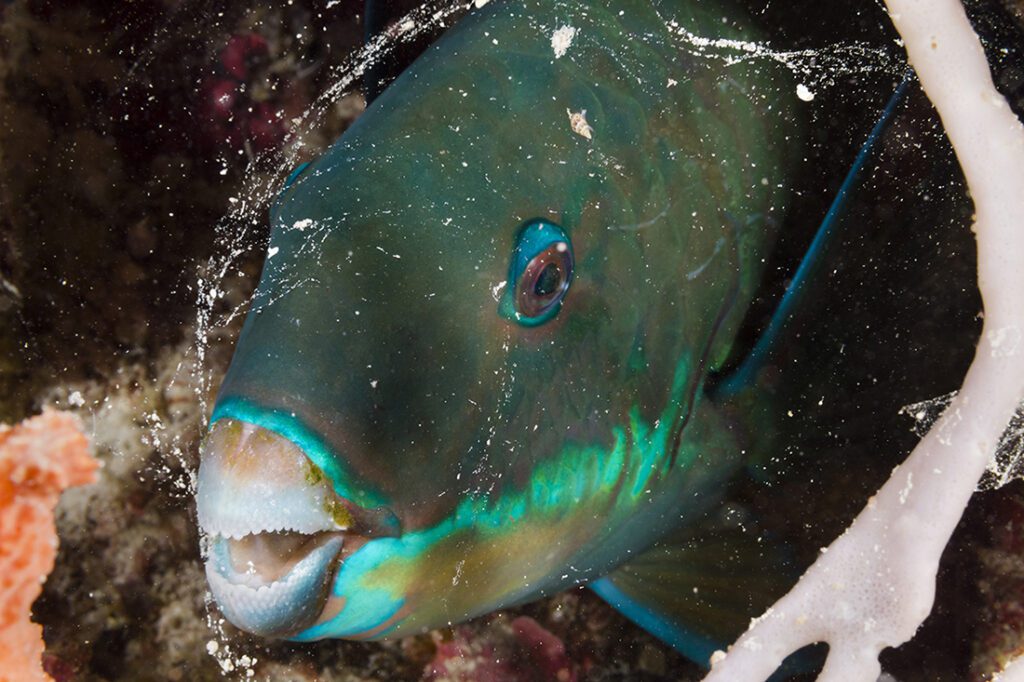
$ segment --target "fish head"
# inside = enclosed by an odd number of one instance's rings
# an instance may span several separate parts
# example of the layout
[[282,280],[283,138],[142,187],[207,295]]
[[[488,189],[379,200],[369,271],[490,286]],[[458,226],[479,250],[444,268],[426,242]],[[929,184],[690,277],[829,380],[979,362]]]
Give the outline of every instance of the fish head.
[[[721,184],[703,177],[722,158],[678,162],[667,142],[683,123],[676,117],[653,115],[619,88],[597,85],[592,68],[623,69],[596,45],[586,67],[553,59],[542,35],[536,50],[524,49],[521,37],[538,18],[503,8],[514,18],[452,33],[401,77],[326,154],[292,178],[273,207],[271,238],[261,280],[217,400],[202,455],[197,494],[199,522],[209,539],[206,568],[213,595],[231,622],[256,634],[304,640],[328,637],[377,638],[442,625],[545,594],[601,574],[673,521],[635,516],[672,477],[681,429],[692,411],[727,304],[736,299],[739,248],[723,246],[729,233]],[[703,189],[685,200],[669,197],[669,185],[693,181]],[[706,217],[707,231],[677,227]]]

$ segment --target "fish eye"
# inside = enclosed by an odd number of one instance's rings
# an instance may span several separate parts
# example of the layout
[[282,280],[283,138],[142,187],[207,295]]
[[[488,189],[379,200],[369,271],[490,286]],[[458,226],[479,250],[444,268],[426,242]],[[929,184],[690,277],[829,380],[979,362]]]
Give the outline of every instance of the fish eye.
[[519,313],[529,318],[535,318],[543,315],[553,307],[559,304],[567,291],[572,267],[571,257],[564,242],[560,242],[547,248],[531,260],[520,277],[516,287],[516,306]]
[[505,302],[506,316],[525,326],[536,326],[553,318],[558,312],[571,284],[574,262],[572,249],[568,236],[561,227],[547,221],[538,219],[526,223],[519,232],[509,271],[508,291],[511,299]]

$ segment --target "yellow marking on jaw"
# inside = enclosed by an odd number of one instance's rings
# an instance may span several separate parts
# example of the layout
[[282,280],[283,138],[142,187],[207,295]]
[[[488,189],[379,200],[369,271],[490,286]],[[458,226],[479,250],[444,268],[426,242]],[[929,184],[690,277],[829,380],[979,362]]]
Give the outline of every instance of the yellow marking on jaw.
[[[332,519],[335,524],[341,528],[350,528],[353,524],[353,517],[343,503],[328,495],[324,502],[324,509]],[[311,461],[308,460],[304,477],[306,484],[312,487],[317,487],[322,485],[327,481],[327,477],[319,467]]]
[[353,524],[353,517],[344,505],[337,500],[329,497],[325,502],[324,509],[329,514],[336,525],[341,528],[350,528]]
[[307,462],[307,467],[305,477],[306,482],[311,486],[315,486],[321,483],[326,478],[321,469],[314,463],[311,460]]

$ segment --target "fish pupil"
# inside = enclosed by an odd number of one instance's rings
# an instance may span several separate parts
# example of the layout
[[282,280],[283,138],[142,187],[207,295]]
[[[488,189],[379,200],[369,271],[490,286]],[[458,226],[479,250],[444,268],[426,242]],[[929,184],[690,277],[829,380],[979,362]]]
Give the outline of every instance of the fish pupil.
[[560,268],[554,263],[548,263],[538,275],[534,289],[534,294],[539,297],[545,298],[557,293],[561,286],[562,278],[562,273]]

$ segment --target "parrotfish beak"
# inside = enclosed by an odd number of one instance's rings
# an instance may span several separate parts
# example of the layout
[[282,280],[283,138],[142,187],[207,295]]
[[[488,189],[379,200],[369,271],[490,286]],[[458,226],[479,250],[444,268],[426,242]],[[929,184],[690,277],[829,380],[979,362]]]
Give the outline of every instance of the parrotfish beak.
[[198,521],[210,541],[205,570],[211,590],[224,615],[240,629],[262,636],[288,637],[314,624],[327,608],[332,580],[343,558],[366,542],[366,535],[358,531],[360,511],[335,493],[330,482],[297,445],[272,431],[241,421],[222,419],[215,422],[203,447],[197,490]]

